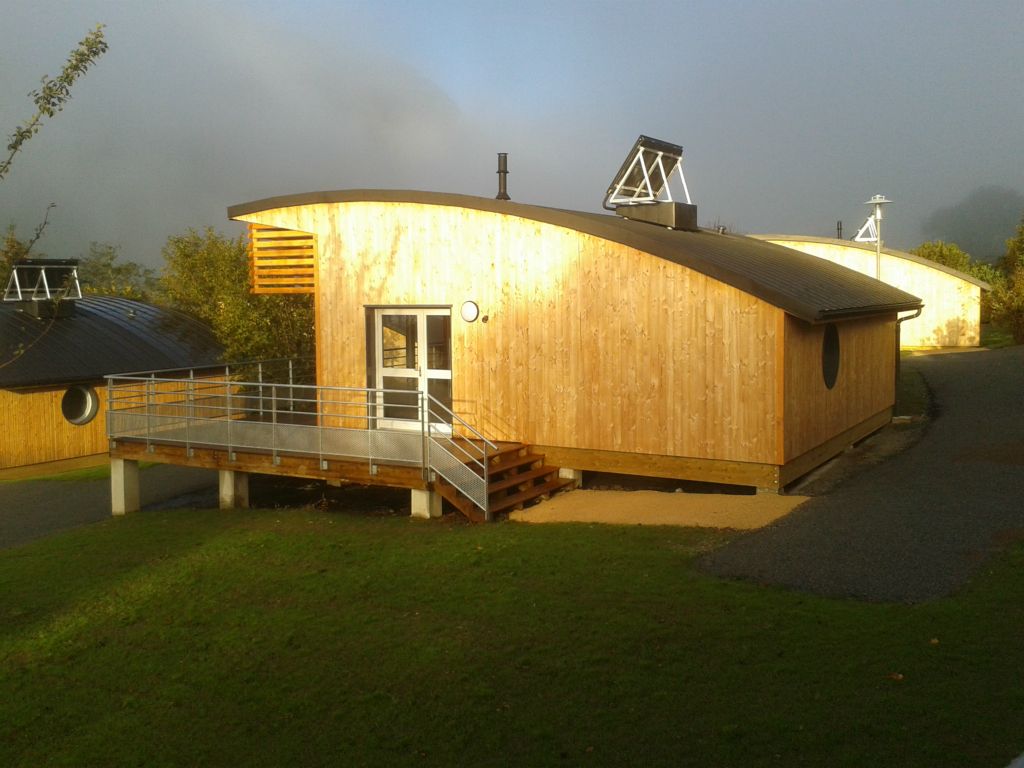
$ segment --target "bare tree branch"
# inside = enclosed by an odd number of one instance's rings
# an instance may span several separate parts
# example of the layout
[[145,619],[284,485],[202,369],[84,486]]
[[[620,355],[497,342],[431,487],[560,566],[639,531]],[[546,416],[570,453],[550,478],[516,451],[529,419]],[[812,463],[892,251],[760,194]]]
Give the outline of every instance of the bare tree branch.
[[103,36],[104,25],[98,24],[77,46],[71,53],[59,76],[51,80],[48,75],[44,75],[41,81],[41,87],[29,94],[36,106],[37,111],[25,124],[16,128],[7,145],[8,157],[0,163],[0,179],[3,179],[8,172],[15,156],[25,143],[41,129],[44,118],[48,118],[62,110],[71,97],[71,87],[78,78],[85,73],[109,47]]

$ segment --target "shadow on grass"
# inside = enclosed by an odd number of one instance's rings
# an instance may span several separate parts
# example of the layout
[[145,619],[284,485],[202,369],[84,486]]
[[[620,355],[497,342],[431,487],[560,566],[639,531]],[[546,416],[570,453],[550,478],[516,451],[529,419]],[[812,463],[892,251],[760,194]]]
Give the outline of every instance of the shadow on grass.
[[733,538],[733,533],[700,529],[583,525],[467,525],[452,519],[426,521],[302,508],[243,512],[173,511],[145,513],[1,553],[0,764],[503,765],[766,765],[1003,765],[1019,752],[1024,695],[1015,672],[1024,664],[1024,550],[1017,544],[957,597],[913,607],[829,600],[707,577],[694,571],[693,556]]

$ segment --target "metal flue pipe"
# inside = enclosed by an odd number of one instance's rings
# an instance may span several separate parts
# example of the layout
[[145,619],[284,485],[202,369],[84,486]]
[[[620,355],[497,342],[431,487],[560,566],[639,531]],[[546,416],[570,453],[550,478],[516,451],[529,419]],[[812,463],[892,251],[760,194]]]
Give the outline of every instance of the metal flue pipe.
[[510,200],[507,190],[507,177],[508,173],[507,164],[507,153],[498,153],[498,169],[497,173],[499,178],[498,193],[495,199],[500,200]]

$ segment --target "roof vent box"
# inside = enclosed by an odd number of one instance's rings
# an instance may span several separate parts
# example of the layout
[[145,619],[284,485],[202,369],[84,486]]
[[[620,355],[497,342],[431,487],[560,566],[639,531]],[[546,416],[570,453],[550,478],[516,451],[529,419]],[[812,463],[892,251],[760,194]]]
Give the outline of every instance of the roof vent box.
[[687,230],[697,230],[697,205],[675,202],[658,202],[642,205],[619,206],[615,211],[618,215],[631,220],[641,221],[674,229]]
[[25,301],[20,303],[20,307],[29,315],[36,318],[44,319],[69,317],[75,314],[75,302],[71,300],[53,299],[49,300]]

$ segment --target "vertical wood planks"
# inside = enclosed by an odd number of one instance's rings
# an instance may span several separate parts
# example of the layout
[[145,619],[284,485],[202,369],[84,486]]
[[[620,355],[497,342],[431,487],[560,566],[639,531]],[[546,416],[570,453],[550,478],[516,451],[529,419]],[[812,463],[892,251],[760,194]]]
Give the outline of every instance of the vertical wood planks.
[[106,416],[106,393],[103,384],[96,384],[95,388],[99,401],[99,409],[94,419],[87,424],[79,426],[72,425],[63,418],[61,407],[64,389],[23,392],[0,390],[0,420],[5,432],[4,443],[7,447],[0,456],[0,469],[15,467],[105,453],[108,447],[105,428]]
[[[409,203],[351,202],[297,206],[246,215],[246,221],[316,234],[319,242],[317,303],[318,373],[321,384],[366,385],[365,307],[379,305],[428,305],[452,307],[453,395],[457,411],[493,438],[588,449],[767,463],[778,463],[779,402],[777,332],[781,309],[687,268],[625,246],[554,225],[479,210]],[[489,320],[466,324],[458,314],[465,300],[474,300]]]

